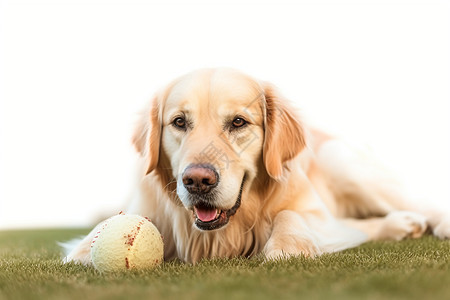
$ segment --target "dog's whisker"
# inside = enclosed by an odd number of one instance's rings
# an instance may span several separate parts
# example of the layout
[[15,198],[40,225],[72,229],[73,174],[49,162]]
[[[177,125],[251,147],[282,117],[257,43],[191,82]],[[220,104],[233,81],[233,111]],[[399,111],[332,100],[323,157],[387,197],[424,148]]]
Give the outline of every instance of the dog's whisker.
[[163,188],[165,190],[172,184],[177,182],[176,179],[171,179],[173,180],[169,181],[170,182],[166,184]]

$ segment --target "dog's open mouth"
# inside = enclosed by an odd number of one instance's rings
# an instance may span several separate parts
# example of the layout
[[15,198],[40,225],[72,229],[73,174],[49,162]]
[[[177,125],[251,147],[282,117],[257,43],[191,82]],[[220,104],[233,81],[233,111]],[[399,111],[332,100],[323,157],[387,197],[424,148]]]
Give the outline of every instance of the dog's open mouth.
[[195,205],[193,210],[195,219],[195,224],[199,229],[204,230],[213,230],[218,229],[226,225],[229,221],[230,217],[234,215],[239,208],[241,203],[241,198],[245,177],[244,175],[241,185],[238,197],[233,207],[227,210],[216,208],[202,202]]

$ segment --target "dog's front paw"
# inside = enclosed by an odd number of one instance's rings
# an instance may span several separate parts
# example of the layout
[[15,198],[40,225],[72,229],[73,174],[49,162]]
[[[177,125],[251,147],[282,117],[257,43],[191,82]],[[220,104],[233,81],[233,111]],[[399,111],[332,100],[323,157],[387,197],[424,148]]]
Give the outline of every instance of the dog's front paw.
[[63,263],[67,263],[71,262],[85,264],[83,265],[88,265],[91,263],[90,246],[90,241],[86,239],[82,240],[75,240],[65,243],[60,243],[67,255],[63,259]]
[[393,240],[401,240],[407,238],[418,238],[423,235],[427,228],[427,222],[426,217],[417,213],[406,211],[397,211],[389,213],[385,218],[383,226],[379,230],[380,239]]
[[275,219],[272,233],[265,246],[263,252],[267,260],[273,260],[286,258],[292,256],[297,256],[302,255],[306,257],[313,257],[322,254],[317,239],[306,224],[299,215],[291,211],[281,211]]
[[91,244],[95,231],[94,229],[89,235],[82,239],[77,239],[64,243],[60,243],[66,255],[63,259],[63,263],[67,263],[72,262],[87,265],[91,264]]
[[313,240],[305,238],[301,236],[284,235],[269,239],[265,247],[263,252],[267,260],[275,260],[288,258],[292,256],[297,256],[314,257],[323,253]]
[[444,216],[433,230],[433,234],[439,238],[442,239],[450,239],[450,216]]
[[272,249],[270,250],[264,251],[265,260],[267,261],[284,259],[289,257],[290,256],[281,249]]

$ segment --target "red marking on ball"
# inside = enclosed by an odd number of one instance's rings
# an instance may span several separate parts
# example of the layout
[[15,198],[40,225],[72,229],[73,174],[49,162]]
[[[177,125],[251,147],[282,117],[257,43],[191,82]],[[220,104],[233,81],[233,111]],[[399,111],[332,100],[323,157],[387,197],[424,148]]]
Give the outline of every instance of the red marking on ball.
[[130,268],[129,261],[127,257],[125,257],[125,265],[128,270]]
[[136,238],[137,233],[133,232],[129,234],[124,234],[125,242],[126,245],[133,246],[134,242]]

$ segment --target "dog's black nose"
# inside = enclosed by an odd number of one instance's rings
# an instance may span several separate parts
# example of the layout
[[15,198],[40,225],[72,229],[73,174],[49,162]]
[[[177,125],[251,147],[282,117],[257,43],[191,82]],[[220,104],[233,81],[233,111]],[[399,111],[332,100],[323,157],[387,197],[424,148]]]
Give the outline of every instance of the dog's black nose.
[[183,184],[190,194],[204,194],[210,192],[213,188],[217,186],[219,177],[213,166],[208,164],[192,164],[187,167],[183,173],[182,178]]

